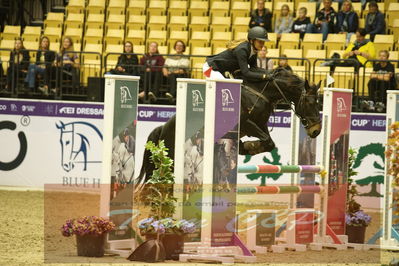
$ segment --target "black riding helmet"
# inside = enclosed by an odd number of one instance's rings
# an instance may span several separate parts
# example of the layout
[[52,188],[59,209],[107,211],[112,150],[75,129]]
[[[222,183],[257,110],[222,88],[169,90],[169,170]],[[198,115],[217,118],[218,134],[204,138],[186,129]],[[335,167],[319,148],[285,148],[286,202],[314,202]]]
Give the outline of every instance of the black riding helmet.
[[264,28],[259,26],[256,26],[252,28],[248,31],[248,40],[254,40],[269,41],[267,32]]

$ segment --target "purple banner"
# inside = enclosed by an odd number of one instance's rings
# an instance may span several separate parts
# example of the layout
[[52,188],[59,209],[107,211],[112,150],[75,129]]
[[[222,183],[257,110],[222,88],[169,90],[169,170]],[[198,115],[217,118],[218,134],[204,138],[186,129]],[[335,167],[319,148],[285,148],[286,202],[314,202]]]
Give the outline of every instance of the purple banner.
[[175,116],[175,107],[171,107],[153,106],[143,106],[143,105],[138,107],[138,120],[141,121],[150,121],[165,122],[169,120],[174,114]]
[[65,117],[82,118],[86,118],[103,119],[103,104],[75,103],[60,102],[40,101],[31,101],[25,100],[21,101],[17,100],[0,100],[0,114],[16,115],[31,116],[48,116]]
[[289,128],[291,125],[291,114],[289,111],[285,111],[283,112],[277,112],[270,116],[268,123],[268,126],[271,127],[278,127]]
[[386,129],[386,115],[384,114],[379,115],[359,114],[352,114],[351,117],[351,130],[373,131],[385,131]]

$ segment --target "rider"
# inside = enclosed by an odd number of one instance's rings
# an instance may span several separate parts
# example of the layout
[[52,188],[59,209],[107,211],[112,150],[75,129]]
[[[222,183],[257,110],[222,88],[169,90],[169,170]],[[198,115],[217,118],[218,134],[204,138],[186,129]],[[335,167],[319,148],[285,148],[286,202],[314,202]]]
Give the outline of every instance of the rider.
[[263,27],[257,26],[249,30],[247,40],[234,41],[229,43],[227,47],[228,49],[216,55],[208,56],[205,63],[204,62],[203,71],[204,75],[209,78],[223,79],[227,78],[228,72],[234,75],[240,70],[243,78],[257,81],[270,79],[270,75],[263,72],[256,72],[251,68],[256,68],[257,64],[257,52],[261,50],[264,45],[264,42],[268,41],[267,31]]
[[135,142],[133,136],[130,135],[129,130],[128,128],[125,128],[123,135],[124,140],[126,149],[129,153],[134,154],[135,144]]

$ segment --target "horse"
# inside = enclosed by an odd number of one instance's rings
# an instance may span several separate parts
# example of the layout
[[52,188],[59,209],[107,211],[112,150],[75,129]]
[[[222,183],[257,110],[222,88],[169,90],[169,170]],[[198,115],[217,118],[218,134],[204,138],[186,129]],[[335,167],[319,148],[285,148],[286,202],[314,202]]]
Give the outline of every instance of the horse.
[[[321,132],[321,121],[319,113],[319,106],[317,93],[320,85],[309,85],[308,81],[284,69],[277,69],[271,72],[271,79],[262,81],[258,81],[244,80],[242,85],[241,96],[240,125],[239,138],[246,136],[258,138],[258,140],[239,142],[239,153],[243,155],[253,155],[265,152],[270,152],[275,148],[275,144],[271,138],[267,125],[270,116],[274,111],[277,104],[282,102],[290,105],[290,107],[300,119],[302,124],[305,128],[308,136],[315,139]],[[156,143],[163,139],[166,147],[169,148],[169,156],[174,159],[175,130],[176,118],[174,116],[163,125],[157,128],[150,134],[148,139]],[[143,159],[143,164],[140,173],[135,182],[136,184],[145,183],[150,177],[154,168],[147,153]],[[263,69],[255,69],[257,71],[265,73]],[[226,101],[229,101],[227,94]]]
[[[70,172],[74,168],[76,163],[83,163],[83,171],[87,171],[87,163],[101,163],[101,158],[97,161],[92,160],[88,160],[88,153],[90,149],[90,142],[87,136],[89,136],[90,132],[88,129],[93,131],[97,134],[98,138],[102,140],[103,137],[101,133],[98,128],[91,124],[86,122],[79,122],[63,123],[61,120],[56,126],[60,131],[61,157],[61,166],[66,172]],[[82,158],[78,155],[82,155],[84,161],[78,161],[79,158]],[[94,157],[95,155],[91,156]]]

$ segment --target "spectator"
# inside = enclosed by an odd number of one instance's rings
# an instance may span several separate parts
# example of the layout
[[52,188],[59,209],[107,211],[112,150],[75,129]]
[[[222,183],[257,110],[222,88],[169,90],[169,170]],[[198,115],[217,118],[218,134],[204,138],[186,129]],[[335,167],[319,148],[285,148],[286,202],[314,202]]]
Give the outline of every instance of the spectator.
[[384,14],[379,11],[377,3],[373,1],[369,3],[369,12],[366,17],[365,21],[365,25],[366,33],[370,35],[370,39],[373,41],[376,34],[385,34],[385,27],[386,27],[385,23]]
[[349,43],[351,36],[355,33],[358,28],[358,24],[359,20],[357,13],[353,10],[352,2],[349,0],[345,0],[342,5],[341,11],[337,14],[336,28],[336,32],[341,33],[345,33],[347,36],[347,41],[345,42]]
[[44,77],[44,85],[38,89],[44,93],[44,94],[48,94],[48,89],[50,84],[50,80],[52,65],[55,59],[55,53],[49,50],[50,42],[47,36],[43,36],[40,42],[40,46],[39,50],[36,55],[36,63],[29,65],[28,73],[25,80],[28,84],[29,90],[32,91],[34,90],[37,75],[39,74]]
[[267,47],[264,46],[258,53],[257,63],[257,67],[267,70],[272,70],[273,68],[274,63],[273,60],[266,57],[267,53]]
[[386,50],[381,50],[379,53],[380,62],[374,64],[372,73],[368,85],[370,101],[369,104],[369,109],[373,109],[374,105],[377,111],[381,112],[384,110],[386,103],[386,91],[395,89],[396,85],[395,76],[394,77],[395,70],[394,65],[387,61],[385,61],[389,59],[389,52]]
[[301,7],[298,11],[298,18],[293,22],[292,29],[291,31],[294,33],[300,33],[300,37],[302,40],[306,32],[307,26],[309,24],[311,24],[310,18],[306,16],[307,14],[307,8],[305,7]]
[[138,62],[138,58],[136,54],[132,54],[133,52],[133,45],[130,41],[126,41],[124,45],[124,54],[122,54],[118,57],[118,61],[116,67],[110,71],[111,74],[128,75],[132,75],[134,76],[139,75],[138,67],[139,63]]
[[355,65],[355,69],[358,69],[358,67],[363,66],[368,67],[372,67],[371,61],[366,63],[367,59],[368,60],[374,59],[376,54],[375,48],[373,43],[369,39],[365,39],[366,33],[365,29],[363,28],[359,28],[356,32],[356,40],[352,43],[349,44],[344,53],[343,56],[344,59],[350,58],[356,60],[357,64]]
[[278,65],[277,69],[284,69],[288,71],[293,72],[292,68],[289,66],[288,61],[286,58],[287,58],[287,55],[283,54],[280,57],[279,62],[278,60]]
[[[61,77],[60,82],[64,80],[64,77],[71,77],[72,83],[72,87],[76,88],[79,87],[79,73],[80,61],[78,55],[74,51],[72,38],[68,37],[64,37],[62,45],[61,50],[58,56],[58,64],[61,68]],[[57,93],[57,89],[53,89],[52,92]]]
[[[162,67],[165,61],[163,57],[159,55],[158,46],[157,42],[150,42],[148,49],[148,53],[143,56],[140,60],[140,65],[144,65],[145,69],[143,74],[144,78],[143,79],[145,83],[144,87],[147,92],[148,90],[148,95],[151,100],[155,101],[158,94],[159,88],[161,84],[162,74]],[[142,98],[144,97],[144,91],[139,93],[139,97]]]
[[9,90],[14,87],[16,87],[12,85],[16,85],[19,77],[28,72],[27,71],[29,66],[30,56],[28,51],[24,47],[22,39],[19,38],[15,40],[14,47],[13,51],[10,54],[9,64],[10,64],[7,70],[7,81],[6,90]]
[[165,62],[164,66],[162,70],[164,76],[168,79],[168,83],[170,87],[170,91],[165,93],[165,95],[171,102],[176,96],[176,78],[188,78],[188,70],[190,63],[188,57],[183,55],[185,51],[186,47],[183,41],[179,40],[175,42],[174,47],[176,54],[167,58]]
[[292,27],[293,23],[293,18],[291,14],[290,13],[289,7],[287,4],[283,4],[281,8],[281,12],[280,17],[277,18],[275,24],[275,33],[277,33],[277,37],[278,39],[280,38],[282,33],[287,33],[291,32]]
[[265,8],[265,1],[263,0],[258,0],[257,3],[257,9],[253,10],[251,13],[251,17],[249,27],[251,28],[256,26],[260,26],[264,28],[269,32],[273,31],[272,30],[271,24],[272,26],[272,14],[270,10]]
[[324,7],[320,10],[317,12],[315,20],[313,24],[308,24],[306,32],[309,33],[322,33],[323,35],[323,41],[327,40],[328,33],[334,33],[335,23],[336,19],[336,15],[337,15],[335,11],[332,7],[332,1],[330,0],[323,0],[323,3]]

